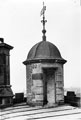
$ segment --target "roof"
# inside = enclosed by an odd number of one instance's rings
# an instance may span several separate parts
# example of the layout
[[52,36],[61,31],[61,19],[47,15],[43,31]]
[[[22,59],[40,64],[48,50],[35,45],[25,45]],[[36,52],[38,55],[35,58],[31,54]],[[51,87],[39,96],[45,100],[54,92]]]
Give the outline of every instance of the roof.
[[30,50],[27,57],[26,61],[22,62],[25,64],[26,64],[26,62],[34,60],[34,61],[39,60],[47,60],[47,59],[51,60],[55,59],[60,60],[64,60],[61,56],[61,54],[58,48],[53,44],[47,41],[42,41],[38,43],[33,46]]
[[10,50],[11,49],[13,49],[13,47],[5,43],[0,43],[0,48],[6,48]]

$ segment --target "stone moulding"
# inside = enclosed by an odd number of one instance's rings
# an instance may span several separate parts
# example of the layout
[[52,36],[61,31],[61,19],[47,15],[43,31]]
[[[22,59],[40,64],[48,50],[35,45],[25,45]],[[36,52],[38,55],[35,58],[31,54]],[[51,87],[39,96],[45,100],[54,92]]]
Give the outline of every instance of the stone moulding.
[[25,65],[33,63],[50,63],[48,62],[53,63],[60,63],[65,64],[67,61],[64,59],[35,59],[31,60],[27,60],[22,63]]

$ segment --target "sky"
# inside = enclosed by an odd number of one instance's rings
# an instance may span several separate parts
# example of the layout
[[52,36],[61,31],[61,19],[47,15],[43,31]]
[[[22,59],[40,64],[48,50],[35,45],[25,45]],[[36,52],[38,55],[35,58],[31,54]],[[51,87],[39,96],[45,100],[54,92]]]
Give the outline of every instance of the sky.
[[[14,93],[21,92],[25,92],[26,90],[26,68],[23,64],[22,62],[26,60],[27,56],[28,53],[32,46],[41,41],[42,39],[42,23],[41,25],[42,16],[40,16],[40,12],[42,8],[43,0],[0,0],[0,37],[4,37],[4,42],[14,47],[14,49],[10,51],[10,82],[12,86],[12,89]],[[60,51],[63,58],[67,60],[67,62],[64,66],[64,88],[79,88],[80,86],[80,29],[80,25],[81,5],[80,0],[44,0],[46,6],[45,17],[47,21],[46,26],[46,30],[47,30],[46,34],[47,40],[57,46]]]

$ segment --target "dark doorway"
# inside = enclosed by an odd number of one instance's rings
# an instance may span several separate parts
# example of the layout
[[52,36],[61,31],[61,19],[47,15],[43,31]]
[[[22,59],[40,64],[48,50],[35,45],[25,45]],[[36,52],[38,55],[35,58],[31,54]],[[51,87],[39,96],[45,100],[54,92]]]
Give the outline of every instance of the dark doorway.
[[51,104],[55,103],[55,70],[57,69],[53,68],[43,68],[43,77],[44,75],[43,80],[44,85],[43,83],[44,86],[43,87],[43,91],[44,95],[43,93],[44,106],[46,104]]

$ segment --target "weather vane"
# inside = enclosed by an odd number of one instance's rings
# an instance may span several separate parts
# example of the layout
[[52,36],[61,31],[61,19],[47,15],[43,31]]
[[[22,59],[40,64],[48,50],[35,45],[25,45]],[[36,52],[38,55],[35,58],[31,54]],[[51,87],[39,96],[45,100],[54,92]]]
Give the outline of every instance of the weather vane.
[[45,22],[46,24],[47,20],[45,20],[45,14],[46,6],[44,6],[44,1],[43,3],[43,7],[41,11],[40,15],[43,15],[43,20],[40,21],[43,23],[43,31],[42,29],[43,37],[43,41],[47,41],[46,40],[45,32],[46,34],[45,26]]

